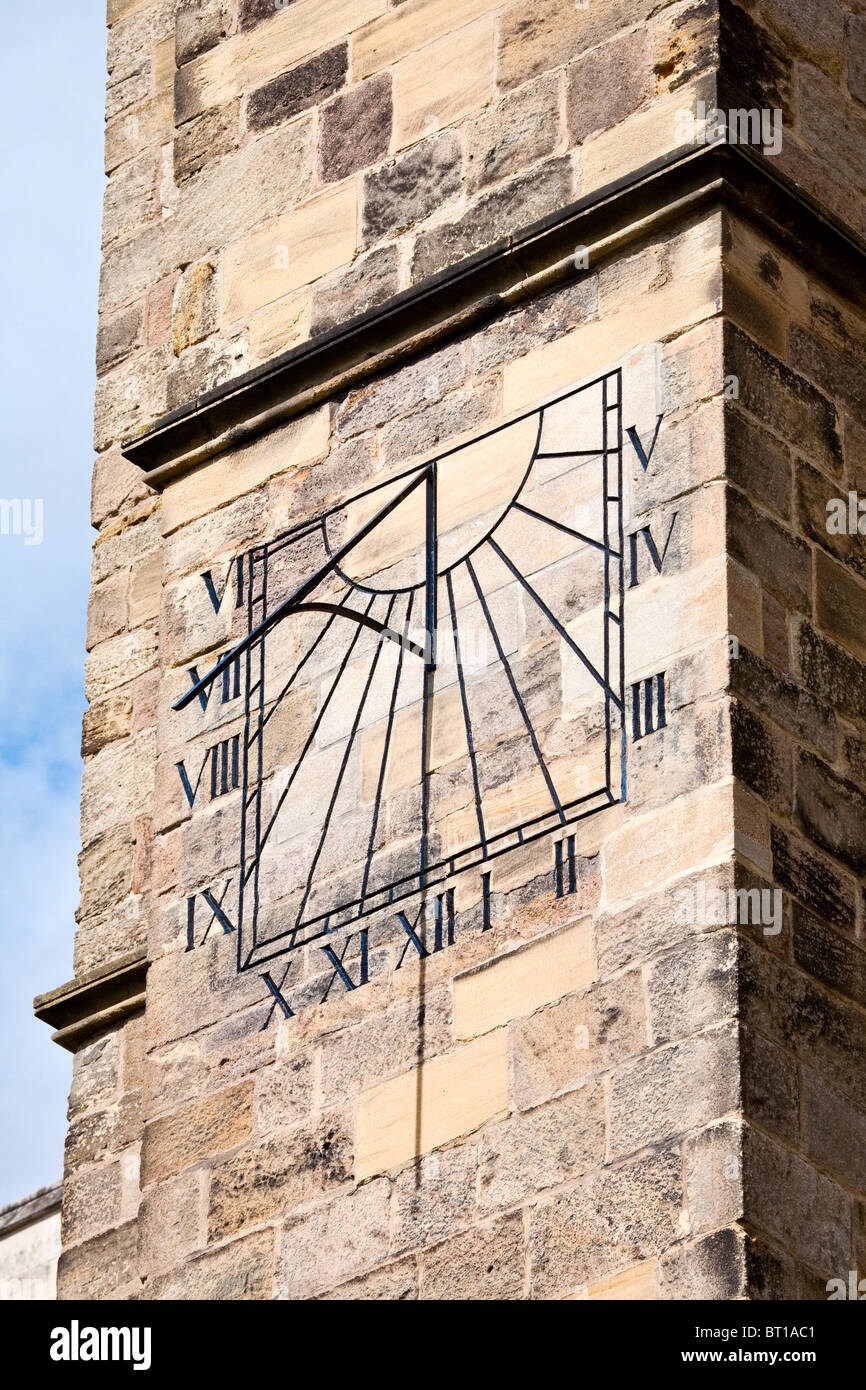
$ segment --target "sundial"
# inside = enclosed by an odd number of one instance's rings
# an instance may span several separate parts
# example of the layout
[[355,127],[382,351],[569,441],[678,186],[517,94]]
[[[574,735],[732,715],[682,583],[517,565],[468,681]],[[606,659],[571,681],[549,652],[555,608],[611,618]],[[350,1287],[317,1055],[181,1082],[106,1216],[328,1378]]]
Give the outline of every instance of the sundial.
[[521,846],[552,837],[559,885],[568,884],[568,827],[625,798],[625,757],[632,709],[625,682],[625,573],[623,367],[617,367],[489,430],[434,452],[246,551],[235,560],[235,643],[204,673],[190,671],[190,687],[174,706],[177,718],[202,722],[214,700],[236,717],[229,735],[207,748],[195,783],[184,759],[176,766],[191,808],[229,795],[237,798],[236,874],[202,891],[189,899],[188,949],[197,946],[202,922],[235,938],[238,972],[257,971],[287,1012],[271,967],[284,957],[283,978],[300,948],[319,946],[350,988],[355,982],[341,965],[349,933],[362,931],[365,979],[368,932],[374,920],[396,922],[426,954],[421,923],[433,923],[437,950],[452,927],[454,883],[475,874],[487,895],[497,860]]

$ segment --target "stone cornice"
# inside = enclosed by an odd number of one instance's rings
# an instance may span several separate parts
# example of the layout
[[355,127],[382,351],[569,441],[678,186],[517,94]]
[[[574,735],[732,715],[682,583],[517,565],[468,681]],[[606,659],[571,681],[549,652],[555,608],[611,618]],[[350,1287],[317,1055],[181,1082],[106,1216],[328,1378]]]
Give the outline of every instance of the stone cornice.
[[746,146],[719,145],[680,149],[403,292],[385,303],[168,413],[122,446],[124,455],[143,470],[147,482],[157,489],[218,453],[246,443],[275,426],[415,354],[491,320],[520,303],[587,272],[576,265],[575,249],[586,248],[591,269],[629,244],[712,207],[727,208],[765,231],[779,248],[807,264],[848,297],[866,304],[866,242],[775,169],[770,160]]
[[121,957],[106,968],[90,972],[34,999],[34,1012],[37,1018],[55,1028],[52,1040],[73,1053],[92,1036],[101,1031],[116,1026],[128,1017],[144,1008],[147,961],[143,952]]

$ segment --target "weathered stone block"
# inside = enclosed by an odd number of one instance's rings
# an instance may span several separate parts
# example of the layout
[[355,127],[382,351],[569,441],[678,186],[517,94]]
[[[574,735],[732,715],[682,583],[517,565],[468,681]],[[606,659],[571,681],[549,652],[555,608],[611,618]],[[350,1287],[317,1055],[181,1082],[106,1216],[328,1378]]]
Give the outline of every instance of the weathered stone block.
[[522,228],[572,201],[572,170],[569,158],[560,156],[478,198],[458,220],[440,224],[419,236],[413,257],[412,278],[416,281],[431,275],[453,263],[499,241],[505,227]]
[[730,1300],[741,1297],[746,1286],[744,1244],[746,1239],[739,1230],[727,1228],[708,1235],[697,1241],[675,1246],[661,1257],[659,1264],[659,1298],[678,1300]]
[[628,1069],[619,1071],[611,1081],[609,1100],[609,1149],[613,1157],[623,1156],[650,1144],[658,1144],[685,1130],[702,1125],[735,1109],[739,1098],[738,1044],[735,1027],[724,1025],[700,1035],[652,1053]]
[[374,250],[356,261],[350,269],[338,272],[319,281],[312,289],[310,325],[311,336],[330,331],[355,316],[381,305],[400,290],[401,264],[399,250],[392,245]]
[[[851,1197],[801,1158],[748,1125],[743,1134],[744,1217],[750,1226],[781,1242],[788,1249],[828,1272],[847,1270],[850,1253],[851,1225]],[[785,1193],[785,1202],[777,1200],[780,1191]]]
[[178,8],[175,23],[175,58],[178,68],[217,44],[228,35],[231,21],[228,0],[185,0]]
[[863,829],[866,818],[866,799],[859,788],[836,775],[820,760],[804,750],[798,756],[796,767],[796,810],[802,825],[818,845],[861,874],[866,868],[866,840]]
[[145,1127],[142,1151],[142,1186],[147,1185],[178,1173],[202,1159],[236,1147],[250,1136],[252,1121],[253,1081],[248,1080],[162,1118],[149,1121]]
[[218,1250],[187,1261],[172,1270],[149,1281],[142,1297],[155,1300],[214,1301],[244,1301],[273,1299],[275,1294],[274,1255],[274,1231],[263,1230],[234,1241]]
[[458,134],[450,131],[430,137],[400,156],[393,162],[365,176],[364,191],[363,228],[364,244],[369,245],[383,237],[393,235],[424,219],[459,193],[461,188],[461,142]]
[[305,1298],[360,1274],[382,1262],[388,1254],[390,1184],[382,1178],[349,1192],[338,1196],[328,1204],[288,1220],[279,1238],[278,1251],[278,1286],[283,1298]]
[[514,1097],[521,1109],[539,1105],[558,1093],[583,1081],[587,1076],[607,1069],[642,1051],[646,1045],[646,1009],[640,973],[634,970],[609,984],[599,985],[557,1003],[511,1026],[511,1039]]
[[203,1215],[205,1173],[193,1171],[179,1177],[151,1186],[142,1201],[138,1216],[138,1255],[140,1272],[145,1278],[160,1274],[180,1265],[188,1255],[204,1246],[206,1239]]
[[479,1227],[444,1242],[422,1255],[420,1296],[421,1300],[452,1301],[470,1298],[475,1301],[525,1298],[525,1242],[520,1214],[508,1217],[489,1227]]
[[645,1156],[631,1163],[582,1178],[567,1192],[532,1208],[530,1216],[530,1237],[532,1297],[545,1299],[560,1296],[660,1253],[678,1238],[683,1197],[681,1156],[675,1149]]
[[559,82],[551,76],[546,76],[527,84],[494,105],[472,124],[467,135],[467,177],[470,190],[480,189],[521,172],[539,159],[555,153],[560,137],[560,97]]
[[175,138],[173,149],[173,162],[175,184],[181,185],[211,162],[238,148],[239,103],[235,102],[223,107],[208,111],[179,129]]
[[335,1112],[272,1138],[258,1147],[246,1149],[230,1160],[214,1169],[211,1180],[208,1227],[210,1241],[219,1240],[337,1187],[351,1178],[352,1144],[345,1117]]
[[344,42],[279,75],[251,93],[247,99],[247,122],[250,129],[256,131],[270,128],[328,99],[345,83],[348,66],[348,49]]
[[794,1146],[798,1146],[800,1129],[799,1070],[796,1064],[784,1051],[752,1029],[742,1028],[741,1034],[742,1082],[744,1115],[771,1133],[775,1134]]
[[75,1245],[119,1225],[122,1219],[122,1170],[120,1162],[115,1161],[80,1168],[67,1174],[64,1181],[61,1227],[64,1246]]
[[103,317],[100,321],[97,335],[96,360],[98,373],[106,371],[132,353],[141,344],[144,325],[144,307],[140,302],[126,307],[110,317]]
[[140,1286],[138,1270],[137,1247],[137,1222],[131,1221],[103,1235],[97,1236],[81,1244],[65,1248],[61,1255],[58,1270],[58,1297],[65,1300],[104,1300],[133,1295]]
[[689,1234],[696,1235],[739,1220],[742,1215],[742,1180],[741,1125],[739,1119],[722,1121],[687,1139],[683,1145],[684,1180]]
[[324,183],[337,182],[384,159],[388,153],[391,139],[392,113],[391,78],[384,74],[352,88],[325,106],[320,113],[318,167],[320,180]]
[[826,925],[796,903],[793,912],[793,955],[796,962],[813,977],[862,1006],[866,1006],[866,951],[832,927]]
[[417,1299],[418,1278],[415,1259],[407,1259],[383,1267],[368,1274],[352,1280],[318,1296],[321,1301],[408,1301]]
[[736,936],[732,931],[718,930],[703,939],[691,942],[666,954],[650,966],[647,984],[653,1041],[656,1045],[686,1037],[736,1014],[737,1004],[737,953]]
[[598,1082],[589,1082],[564,1096],[487,1129],[483,1137],[479,1190],[479,1206],[483,1210],[514,1206],[534,1194],[566,1182],[603,1163],[605,1156],[605,1125],[602,1087]]
[[460,1146],[429,1155],[408,1167],[396,1177],[394,1189],[395,1225],[393,1248],[397,1251],[428,1245],[450,1236],[471,1224],[476,1211],[476,1190],[480,1150],[474,1146]]
[[818,550],[815,557],[815,614],[818,625],[831,637],[839,641],[863,661],[866,657],[866,586],[835,560]]

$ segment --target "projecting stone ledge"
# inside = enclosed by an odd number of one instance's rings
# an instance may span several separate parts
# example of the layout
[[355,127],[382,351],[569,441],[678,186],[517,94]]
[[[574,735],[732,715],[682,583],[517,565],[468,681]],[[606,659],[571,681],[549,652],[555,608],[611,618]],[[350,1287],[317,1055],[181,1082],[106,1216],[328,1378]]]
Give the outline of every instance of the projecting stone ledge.
[[145,1004],[145,982],[148,963],[142,951],[121,956],[107,968],[87,972],[80,977],[34,999],[34,1012],[37,1018],[55,1029],[52,1040],[71,1052],[76,1052],[87,1039],[104,1029],[115,1026],[131,1015],[143,1009]]

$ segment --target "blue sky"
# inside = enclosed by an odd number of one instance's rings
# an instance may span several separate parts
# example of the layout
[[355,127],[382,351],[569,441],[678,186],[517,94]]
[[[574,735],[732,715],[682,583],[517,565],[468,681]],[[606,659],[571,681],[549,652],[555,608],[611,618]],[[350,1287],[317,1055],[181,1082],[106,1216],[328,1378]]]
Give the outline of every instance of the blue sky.
[[49,1029],[32,1017],[32,997],[71,978],[77,880],[80,719],[82,715],[84,642],[91,532],[89,521],[94,355],[101,204],[105,44],[104,0],[43,0],[37,5],[5,5],[0,51],[3,217],[0,227],[0,375],[3,391],[0,499],[43,499],[43,543],[27,546],[22,535],[0,534],[0,879],[2,885],[3,970],[0,974],[0,1205],[60,1177],[71,1057],[51,1043]]

